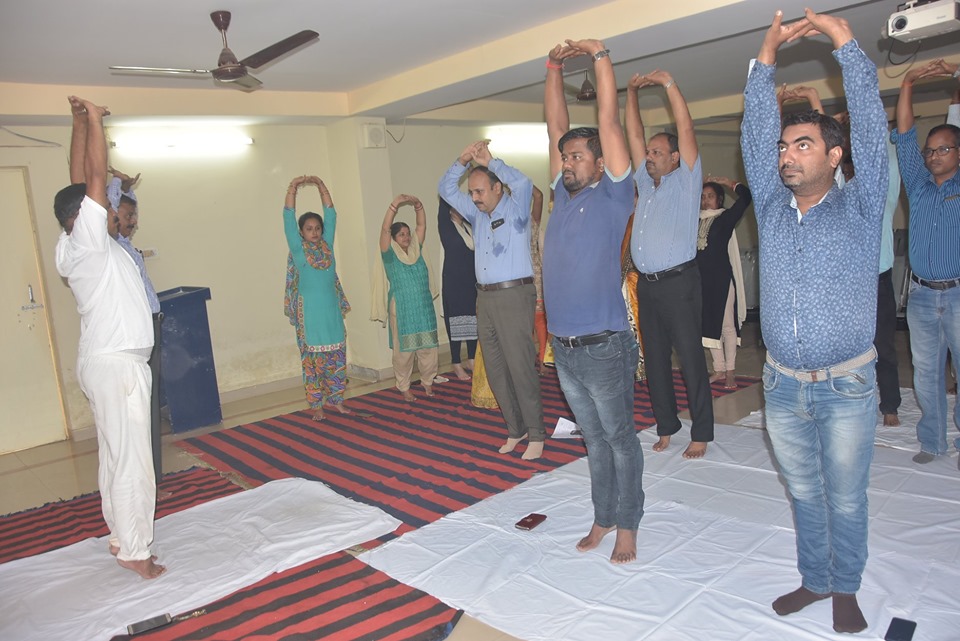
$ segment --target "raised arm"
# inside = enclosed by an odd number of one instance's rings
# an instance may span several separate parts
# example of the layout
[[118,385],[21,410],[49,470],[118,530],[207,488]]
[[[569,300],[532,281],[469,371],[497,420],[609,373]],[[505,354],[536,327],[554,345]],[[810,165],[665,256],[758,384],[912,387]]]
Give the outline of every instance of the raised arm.
[[657,70],[644,77],[652,83],[663,86],[665,90],[670,103],[677,129],[678,146],[681,158],[689,168],[693,168],[699,155],[698,146],[696,140],[693,123],[687,104],[675,81],[668,72]]
[[781,112],[785,103],[793,101],[806,100],[810,105],[811,109],[818,111],[820,113],[825,113],[823,107],[818,91],[815,88],[799,85],[789,89],[785,83],[778,92],[777,97]]
[[316,186],[321,197],[323,207],[330,209],[334,209],[334,204],[330,193],[324,182],[318,176],[308,176],[306,182],[307,182]]
[[[776,54],[780,46],[810,31],[811,27],[808,20],[804,19],[786,26],[782,25],[782,11],[777,11],[770,27],[766,33],[755,63],[750,70],[744,94],[744,115],[741,130],[741,149],[748,182],[754,191],[757,201],[762,205],[766,198],[784,188],[778,174],[778,155],[777,142],[780,135],[781,125],[774,81]],[[767,211],[763,206],[756,208],[758,222],[763,225],[763,217]]]
[[413,204],[415,211],[415,230],[418,242],[422,246],[425,240],[426,230],[426,220],[424,208],[421,201],[414,196],[410,196],[411,204]]
[[85,183],[85,172],[84,163],[87,140],[87,116],[85,108],[80,101],[69,97],[72,115],[72,131],[70,151],[70,162],[69,167],[71,184]]
[[532,181],[524,174],[515,168],[492,156],[488,146],[489,141],[477,141],[473,154],[473,159],[477,164],[487,168],[495,174],[503,184],[509,186],[510,190],[509,196],[505,195],[515,201],[519,208],[518,212],[521,220],[529,220],[534,187]]
[[[86,119],[86,140],[82,157],[83,175],[92,179],[81,182],[86,182],[86,196],[93,200],[103,207],[107,208],[106,186],[104,178],[107,173],[107,151],[102,119],[110,112],[104,107],[98,106],[89,101],[71,95],[69,99],[72,111],[75,115],[79,111]],[[71,166],[71,178],[75,169]],[[74,151],[72,146],[71,151],[72,159]]]
[[532,198],[531,217],[538,225],[541,222],[543,209],[543,194],[541,190],[534,185]]
[[296,198],[298,189],[307,183],[307,176],[303,176],[298,176],[291,180],[287,190],[284,203],[284,207],[287,209],[296,210]]
[[379,246],[381,252],[387,251],[390,247],[392,238],[390,230],[400,206],[411,204],[415,206],[416,214],[416,230],[418,241],[422,243],[426,227],[425,216],[422,204],[416,197],[405,194],[398,194],[387,208],[381,229]]
[[467,146],[454,163],[448,169],[441,178],[438,187],[438,192],[442,199],[455,209],[468,221],[472,224],[478,211],[472,200],[460,190],[459,181],[465,172],[467,167],[473,159],[478,143],[474,142]]
[[566,40],[568,45],[591,56],[594,60],[594,71],[596,79],[598,114],[598,126],[605,167],[615,176],[623,176],[630,168],[630,154],[627,148],[621,124],[615,74],[608,50],[600,40],[586,39],[577,41]]
[[914,125],[913,94],[913,86],[915,82],[924,78],[949,76],[956,72],[957,65],[946,62],[942,59],[938,59],[918,68],[910,70],[903,78],[897,104],[896,112],[897,130],[902,133],[907,131]]
[[640,114],[638,92],[643,83],[643,76],[638,73],[632,76],[628,83],[628,89],[626,93],[625,119],[626,129],[626,136],[631,156],[634,166],[638,168],[643,167],[646,159],[645,129]]
[[545,85],[544,108],[549,140],[549,159],[550,175],[551,181],[560,173],[562,166],[558,144],[560,139],[569,129],[569,114],[564,93],[562,69],[564,60],[581,54],[568,45],[558,45],[549,52],[546,64],[547,70]]

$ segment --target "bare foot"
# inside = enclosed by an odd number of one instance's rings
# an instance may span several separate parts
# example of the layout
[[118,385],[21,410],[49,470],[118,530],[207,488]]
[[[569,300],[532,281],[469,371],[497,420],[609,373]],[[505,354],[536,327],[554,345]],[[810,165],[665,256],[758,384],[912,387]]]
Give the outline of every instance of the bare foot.
[[338,403],[328,403],[328,406],[333,408],[342,414],[350,414],[352,413],[349,409],[345,407],[343,402]]
[[311,417],[312,420],[317,422],[324,421],[325,415],[322,408],[318,408],[314,410],[314,411]]
[[893,413],[891,414],[883,414],[883,425],[885,426],[896,427],[901,425],[897,413]]
[[453,364],[453,371],[459,380],[465,380],[463,381],[471,380],[470,376],[465,370],[461,364],[457,363],[458,364]]
[[534,460],[540,458],[542,455],[544,447],[544,441],[532,442],[531,440],[521,458],[525,460]]
[[709,377],[709,381],[711,384],[725,379],[727,374],[726,371],[717,371]]
[[[109,547],[109,551],[111,555],[116,556],[119,554],[119,547],[110,543]],[[155,555],[151,555],[151,560],[156,561],[158,557]]]
[[166,567],[155,563],[155,556],[149,559],[133,561],[126,561],[117,559],[117,562],[120,566],[135,572],[145,579],[153,579],[158,577],[166,571]]
[[704,457],[707,447],[707,442],[691,442],[682,455],[684,459],[696,459]]
[[735,371],[733,370],[728,370],[726,373],[725,380],[724,389],[736,389],[737,387]]
[[583,552],[591,550],[597,547],[605,536],[617,528],[611,527],[604,528],[594,523],[589,533],[576,544],[576,550]]
[[415,402],[417,399],[409,389],[407,390],[403,390],[402,393],[403,399],[408,402]]
[[424,392],[427,397],[434,397],[435,395],[432,390],[432,386],[430,385],[424,385]]
[[173,492],[166,490],[162,490],[158,489],[157,494],[157,501],[160,501],[168,499],[173,496]]
[[506,442],[498,449],[499,453],[503,454],[508,453],[513,451],[516,447],[525,437],[519,438],[508,438]]
[[636,551],[637,531],[617,528],[617,533],[615,545],[610,559],[611,563],[618,564],[625,564],[636,560]]
[[466,369],[472,372],[474,370],[475,364],[475,360],[473,359],[468,359],[466,362]]
[[660,436],[658,441],[653,447],[654,452],[661,452],[666,450],[669,446],[671,436],[667,435],[668,436]]

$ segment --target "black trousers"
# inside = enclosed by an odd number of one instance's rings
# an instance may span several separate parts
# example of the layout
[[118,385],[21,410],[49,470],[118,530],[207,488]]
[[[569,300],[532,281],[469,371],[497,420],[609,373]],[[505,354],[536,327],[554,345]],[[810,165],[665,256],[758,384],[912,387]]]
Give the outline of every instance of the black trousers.
[[898,361],[895,345],[896,321],[896,303],[891,270],[880,273],[878,283],[876,329],[874,344],[878,354],[876,372],[880,400],[879,407],[882,414],[896,414],[901,403],[898,369]]
[[676,349],[680,362],[692,418],[691,440],[697,442],[709,442],[714,440],[714,419],[709,378],[702,343],[702,294],[699,268],[695,263],[678,274],[668,275],[659,281],[649,282],[641,275],[637,286],[639,317],[648,386],[657,427],[657,435],[664,436],[675,434],[681,427],[673,384],[672,361],[672,350]]
[[148,362],[151,370],[152,379],[151,396],[151,440],[155,478],[158,486],[162,475],[161,438],[160,392],[161,352],[161,342],[162,333],[161,328],[163,317],[162,312],[153,314],[154,346]]

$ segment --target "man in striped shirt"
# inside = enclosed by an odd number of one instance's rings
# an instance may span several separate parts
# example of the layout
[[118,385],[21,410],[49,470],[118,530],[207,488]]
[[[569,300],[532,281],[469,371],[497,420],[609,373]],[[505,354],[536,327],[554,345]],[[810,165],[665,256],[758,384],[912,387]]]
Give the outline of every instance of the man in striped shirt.
[[[952,124],[937,125],[928,133],[923,149],[919,148],[912,104],[913,83],[922,78],[957,74],[957,65],[937,60],[905,74],[897,106],[897,126],[890,138],[897,145],[898,163],[909,201],[909,256],[912,273],[907,313],[914,370],[914,388],[922,413],[916,430],[921,451],[912,458],[915,463],[925,464],[948,452],[945,365],[947,348],[953,353],[955,363],[960,355],[960,171],[960,128]],[[960,404],[953,415],[954,425],[960,430]],[[960,437],[953,444],[960,449]]]

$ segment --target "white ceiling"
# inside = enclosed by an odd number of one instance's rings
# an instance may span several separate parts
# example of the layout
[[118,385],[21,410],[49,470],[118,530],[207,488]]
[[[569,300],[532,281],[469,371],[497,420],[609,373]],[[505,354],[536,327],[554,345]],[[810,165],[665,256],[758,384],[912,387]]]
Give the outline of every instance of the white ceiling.
[[[208,15],[212,10],[227,9],[234,13],[228,36],[231,47],[240,59],[302,29],[318,30],[321,39],[254,73],[265,85],[261,91],[350,92],[373,86],[390,77],[482,45],[581,12],[587,25],[592,11],[600,15],[609,10],[648,11],[656,19],[660,0],[485,0],[471,3],[446,0],[97,0],[1,0],[0,5],[0,82],[63,85],[198,89],[235,93],[235,101],[244,101],[245,94],[214,86],[213,80],[111,74],[109,65],[205,68],[215,66],[222,42]],[[755,55],[774,10],[782,7],[788,19],[799,17],[805,4],[820,10],[836,10],[850,21],[863,49],[891,77],[905,70],[885,63],[888,53],[897,61],[908,57],[918,47],[880,38],[880,28],[897,8],[897,0],[854,2],[847,0],[743,0],[735,4],[664,24],[605,35],[622,87],[631,73],[667,68],[682,85],[689,102],[737,93],[742,87],[747,61]],[[476,74],[465,64],[463,78],[394,98],[388,97],[356,113],[395,119],[493,95],[501,100],[536,103],[542,100],[543,62],[548,46],[541,53],[512,59],[493,73]],[[781,54],[779,81],[794,84],[832,75],[837,71],[826,38],[793,44]],[[955,56],[960,50],[958,33],[922,42],[918,54],[920,59]],[[556,33],[556,39],[593,35],[588,33]],[[568,82],[579,85],[583,74],[571,76]],[[652,93],[643,100],[663,101]]]

